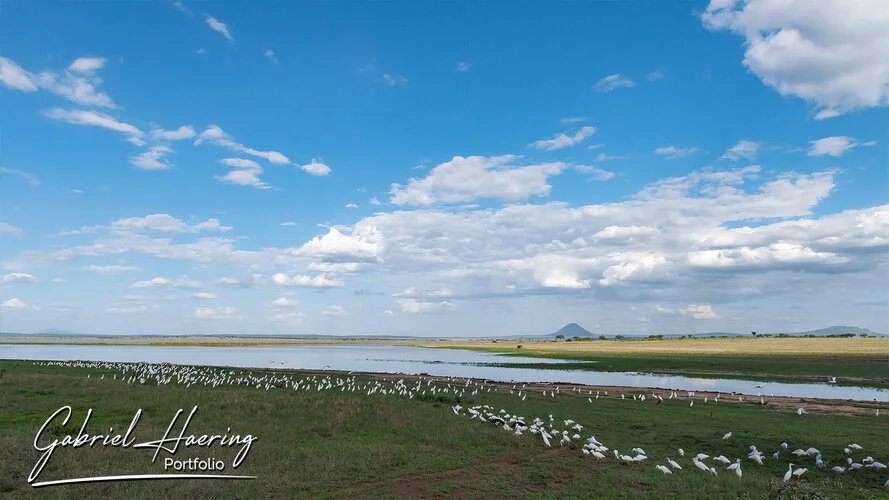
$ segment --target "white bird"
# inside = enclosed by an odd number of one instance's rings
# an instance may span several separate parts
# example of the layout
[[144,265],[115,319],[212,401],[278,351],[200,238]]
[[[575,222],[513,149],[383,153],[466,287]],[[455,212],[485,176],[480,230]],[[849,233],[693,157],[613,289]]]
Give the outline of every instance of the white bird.
[[737,459],[736,462],[728,466],[726,470],[734,470],[740,468],[741,464],[740,463],[740,459]]
[[788,448],[788,444],[786,442],[782,442],[780,446],[782,446],[780,447],[786,450]]
[[680,456],[684,456],[685,454],[684,450],[680,448],[679,447],[678,452]]
[[724,463],[722,464],[727,464],[731,463],[729,459],[722,455],[719,456],[714,458],[714,461],[718,461]]
[[860,445],[856,444],[852,443],[854,444],[850,444],[849,447],[850,448],[857,450],[861,450],[862,448]]
[[724,440],[728,439],[732,436],[732,432],[729,432],[725,434],[722,439]]
[[693,460],[693,462],[695,466],[703,471],[707,472],[710,470],[709,469],[706,465],[701,462],[697,460]]
[[791,477],[793,470],[793,465],[791,462],[787,471],[784,475],[783,478],[783,482],[788,482]]
[[837,473],[840,473],[845,472],[846,469],[843,467],[838,466],[834,466],[831,470]]
[[656,468],[663,472],[666,476],[668,474],[672,474],[671,470],[668,468],[662,465],[657,465]]
[[799,468],[795,470],[794,469],[793,474],[794,476],[799,477],[803,474],[809,469],[806,468]]
[[680,470],[682,470],[682,468],[679,464],[668,457],[667,460],[668,464],[675,469]]
[[803,408],[798,408],[797,413],[799,415],[807,414],[808,412]]
[[707,455],[703,453],[700,453],[696,455],[695,459],[698,460],[702,460],[710,457]]

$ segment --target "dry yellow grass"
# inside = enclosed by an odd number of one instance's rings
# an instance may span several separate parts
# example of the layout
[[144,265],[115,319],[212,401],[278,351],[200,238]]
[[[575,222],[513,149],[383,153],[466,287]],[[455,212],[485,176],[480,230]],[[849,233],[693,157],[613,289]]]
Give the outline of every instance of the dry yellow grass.
[[587,341],[573,342],[531,341],[509,342],[501,341],[494,345],[491,341],[471,341],[457,340],[418,344],[427,347],[458,348],[476,348],[503,351],[515,350],[516,344],[521,344],[524,351],[543,353],[578,353],[653,354],[756,355],[784,356],[803,355],[872,356],[881,355],[886,356],[889,363],[889,338],[740,338],[719,339],[667,339],[656,341],[633,340],[613,341]]

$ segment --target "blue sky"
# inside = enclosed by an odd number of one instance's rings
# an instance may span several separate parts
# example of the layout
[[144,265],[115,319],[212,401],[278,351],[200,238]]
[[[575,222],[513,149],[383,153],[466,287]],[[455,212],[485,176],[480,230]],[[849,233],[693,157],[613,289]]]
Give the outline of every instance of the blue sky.
[[600,334],[808,329],[847,323],[889,332],[885,283],[889,232],[885,130],[889,97],[889,38],[882,30],[889,11],[881,1],[858,0],[858,10],[770,0],[704,2],[395,2],[261,3],[151,2],[5,3],[1,19],[0,96],[3,104],[0,169],[0,330],[28,332],[55,327],[87,333],[276,333],[474,335],[547,333],[572,320]]

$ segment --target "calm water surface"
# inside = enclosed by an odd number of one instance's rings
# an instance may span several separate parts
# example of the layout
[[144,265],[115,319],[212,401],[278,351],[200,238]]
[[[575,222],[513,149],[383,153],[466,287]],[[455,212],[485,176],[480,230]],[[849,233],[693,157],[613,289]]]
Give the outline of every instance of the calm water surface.
[[46,345],[0,345],[0,359],[41,360],[71,360],[166,363],[254,368],[327,369],[363,372],[380,372],[480,378],[501,381],[528,382],[558,382],[608,386],[651,387],[684,391],[717,391],[725,393],[840,399],[889,401],[889,390],[831,385],[826,383],[775,383],[730,379],[712,379],[624,372],[601,372],[573,370],[509,368],[483,365],[487,363],[522,362],[557,364],[577,361],[501,356],[496,354],[455,349],[368,345],[314,345],[259,347]]

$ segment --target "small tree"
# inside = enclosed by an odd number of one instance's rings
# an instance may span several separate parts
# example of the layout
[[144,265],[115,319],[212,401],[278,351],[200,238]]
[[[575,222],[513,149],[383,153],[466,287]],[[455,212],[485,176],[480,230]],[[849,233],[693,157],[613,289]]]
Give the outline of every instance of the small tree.
[[753,331],[752,334],[755,338],[757,336],[757,332],[755,331]]
[[605,335],[600,335],[599,338],[601,340],[605,340],[607,339]]
[[565,338],[565,336],[561,334],[558,335],[557,334],[555,338],[558,340],[561,340]]

